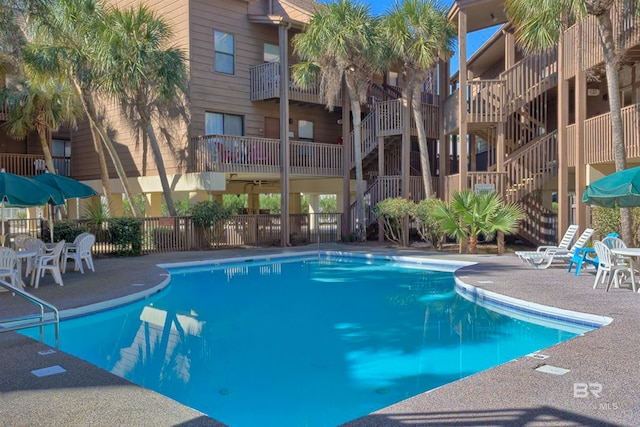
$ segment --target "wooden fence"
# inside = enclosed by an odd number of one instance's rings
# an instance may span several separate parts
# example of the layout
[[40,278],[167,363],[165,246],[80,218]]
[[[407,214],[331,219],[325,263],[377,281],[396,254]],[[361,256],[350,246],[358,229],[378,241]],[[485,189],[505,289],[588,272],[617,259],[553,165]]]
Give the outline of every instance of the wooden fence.
[[[209,230],[203,230],[193,224],[190,217],[155,217],[142,219],[142,241],[141,248],[143,254],[251,246],[280,246],[281,220],[280,215],[262,215],[234,215],[226,222]],[[292,244],[327,243],[341,240],[341,213],[319,213],[317,214],[290,214],[289,218],[290,240]],[[27,234],[48,241],[48,221],[41,219],[12,219],[5,222],[5,230],[11,242],[17,234]],[[111,235],[108,220],[98,228],[86,220],[70,221],[80,227],[86,228],[96,235],[96,242],[93,247],[93,254],[98,255],[110,255],[115,253],[117,249]]]

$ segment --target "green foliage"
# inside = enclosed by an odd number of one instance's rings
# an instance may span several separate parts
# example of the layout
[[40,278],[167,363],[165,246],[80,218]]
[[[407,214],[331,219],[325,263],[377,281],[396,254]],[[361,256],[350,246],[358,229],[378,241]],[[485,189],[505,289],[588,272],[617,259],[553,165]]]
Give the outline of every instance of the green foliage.
[[[90,231],[86,227],[78,224],[74,222],[65,220],[59,221],[54,221],[54,241],[57,242],[63,239],[67,242],[73,242],[78,235],[84,232]],[[47,227],[44,238],[47,242],[51,234],[50,233],[48,227]]]
[[106,204],[96,198],[94,198],[88,203],[84,205],[82,214],[82,218],[87,219],[91,223],[96,225],[100,225],[105,222],[108,218],[108,208]]
[[[189,216],[191,208],[190,202],[188,196],[184,196],[181,200],[174,200],[174,208],[175,206],[177,216]],[[168,208],[166,201],[163,201],[162,208],[162,216],[170,216]]]
[[261,209],[265,209],[269,210],[271,214],[279,214],[281,211],[281,203],[279,194],[260,194],[260,205]]
[[109,220],[109,231],[112,243],[116,246],[115,254],[119,256],[136,256],[141,255],[142,249],[142,220],[135,218],[115,218]]
[[319,200],[320,213],[335,213],[337,209],[337,200],[336,196],[321,196]]
[[468,242],[468,253],[475,253],[479,236],[483,235],[488,240],[492,240],[497,231],[510,234],[516,231],[518,222],[524,215],[522,209],[514,204],[505,204],[501,196],[496,193],[488,192],[476,193],[470,190],[463,190],[454,193],[451,202],[447,204],[441,201],[437,202],[432,211],[433,218],[441,223],[443,229],[447,234],[461,242]]
[[213,226],[217,223],[225,221],[231,216],[230,210],[222,206],[216,201],[209,200],[205,201],[202,201],[192,206],[191,211],[192,221],[197,227],[208,228]]
[[[144,216],[146,211],[146,200],[144,196],[139,194],[133,196],[134,202],[142,216]],[[123,216],[134,217],[135,215],[131,206],[131,202],[128,198],[124,198],[123,203]]]
[[[620,219],[620,211],[619,207],[613,208],[594,206],[591,209],[591,222],[597,236],[601,239],[609,233],[613,232],[621,234]],[[629,245],[637,248],[640,244],[640,238],[639,234],[640,230],[640,208],[631,208],[632,222],[632,234],[634,237],[634,241]]]
[[404,222],[407,221],[414,208],[414,202],[400,197],[396,198],[388,198],[378,203],[373,209],[374,214],[376,218],[382,218],[385,237],[389,240],[403,246],[408,246],[408,236],[404,231]]
[[434,217],[432,213],[439,200],[435,198],[423,199],[413,207],[412,214],[418,225],[418,233],[423,240],[431,243],[436,248],[441,249],[444,242],[445,233],[440,222]]
[[223,206],[229,210],[231,214],[238,214],[242,209],[246,209],[248,206],[248,196],[245,194],[240,194],[236,195],[230,194],[224,194],[223,197]]

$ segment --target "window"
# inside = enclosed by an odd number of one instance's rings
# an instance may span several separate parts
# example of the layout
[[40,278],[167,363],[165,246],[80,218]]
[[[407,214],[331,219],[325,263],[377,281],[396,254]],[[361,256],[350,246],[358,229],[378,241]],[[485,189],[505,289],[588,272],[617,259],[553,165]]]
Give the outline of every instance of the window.
[[214,48],[215,52],[214,65],[214,70],[217,72],[229,74],[234,74],[234,36],[230,34],[218,31],[214,31]]
[[267,43],[264,43],[264,62],[278,62],[280,61],[279,52],[279,47],[280,46]]
[[243,116],[231,114],[207,112],[205,114],[205,135],[235,135],[240,136],[244,135]]
[[55,172],[61,175],[70,176],[71,140],[61,139],[52,139],[51,151],[53,158],[53,163],[56,170]]
[[388,74],[387,79],[387,83],[388,85],[397,87],[398,85],[398,73],[393,71],[389,71]]
[[298,120],[298,134],[299,140],[308,141],[314,141],[314,131],[313,133],[314,124],[313,122],[304,120]]

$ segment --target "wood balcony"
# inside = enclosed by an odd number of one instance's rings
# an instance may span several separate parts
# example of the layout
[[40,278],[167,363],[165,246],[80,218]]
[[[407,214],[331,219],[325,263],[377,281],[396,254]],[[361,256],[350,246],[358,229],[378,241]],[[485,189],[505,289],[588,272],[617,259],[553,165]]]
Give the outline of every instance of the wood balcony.
[[[593,117],[585,121],[585,141],[582,145],[584,152],[584,160],[586,164],[610,163],[614,162],[613,146],[611,132],[611,122],[610,113],[606,113],[601,115]],[[640,123],[640,104],[634,104],[621,109],[622,117],[625,148],[627,159],[640,159],[640,144],[637,143],[640,139],[640,128],[637,123]],[[575,124],[567,126],[568,156],[569,167],[576,167],[575,148],[576,144],[575,131]]]
[[[474,80],[467,82],[464,92],[466,97],[466,116],[464,120],[471,128],[486,125],[492,125],[500,122],[504,122],[506,118],[504,106],[505,98],[505,80]],[[445,133],[449,134],[458,132],[461,119],[458,115],[458,102],[460,94],[459,88],[444,102],[444,117]]]
[[[45,171],[45,161],[43,155],[23,154],[0,153],[0,167],[7,172],[23,176],[29,177],[37,175]],[[70,171],[71,158],[57,157],[53,156],[53,161],[56,168],[56,173],[60,175],[71,176]]]
[[[563,47],[564,69],[563,76],[568,79],[575,76],[577,71],[580,67],[576,53],[578,49],[582,52],[582,69],[587,70],[604,62],[603,52],[596,17],[590,16],[581,21],[582,27],[576,24],[565,31],[563,35]],[[627,2],[613,2],[611,16],[613,27],[613,38],[617,44],[616,48],[621,52],[627,51],[625,56],[638,58],[639,54],[638,47],[640,40],[640,17],[632,10],[628,10]]]
[[[258,65],[250,68],[250,97],[251,101],[267,100],[280,98],[280,62],[271,62]],[[290,101],[295,101],[316,104],[326,104],[320,93],[320,85],[318,83],[306,88],[296,85],[290,77],[289,84],[289,97]]]
[[[241,136],[208,135],[192,139],[190,172],[203,172],[208,171],[238,173],[269,174],[280,175],[280,140]],[[290,157],[289,162],[291,175],[320,177],[339,177],[343,175],[342,162],[342,145],[312,142],[290,141]]]

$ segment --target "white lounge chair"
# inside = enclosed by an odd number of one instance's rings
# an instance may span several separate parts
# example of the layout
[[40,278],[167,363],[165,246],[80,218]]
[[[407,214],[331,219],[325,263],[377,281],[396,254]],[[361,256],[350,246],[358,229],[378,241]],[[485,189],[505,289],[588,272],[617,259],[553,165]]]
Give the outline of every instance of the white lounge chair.
[[595,230],[587,227],[570,249],[554,248],[549,248],[542,252],[531,252],[527,255],[521,256],[521,259],[527,262],[534,267],[538,269],[547,269],[555,261],[569,262],[577,249],[585,247]]
[[526,261],[526,257],[537,256],[536,253],[540,253],[544,252],[548,250],[557,249],[569,250],[577,232],[580,226],[574,224],[569,226],[560,242],[557,246],[550,245],[546,245],[540,246],[534,251],[516,251],[515,253],[522,261]]

